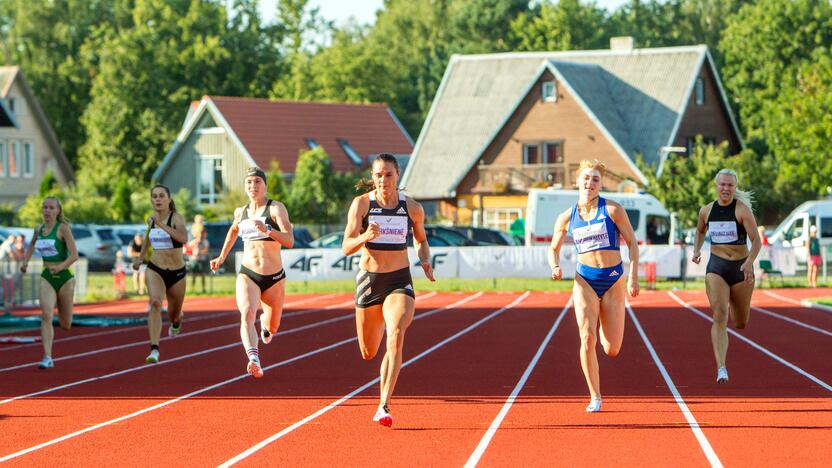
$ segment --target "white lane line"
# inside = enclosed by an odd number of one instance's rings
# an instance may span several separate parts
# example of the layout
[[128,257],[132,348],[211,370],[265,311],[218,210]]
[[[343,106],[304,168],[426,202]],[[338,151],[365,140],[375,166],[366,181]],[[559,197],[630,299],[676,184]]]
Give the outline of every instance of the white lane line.
[[832,332],[826,330],[783,315],[776,313],[760,307],[752,306],[751,308],[756,311],[764,314],[799,326],[822,334],[832,337]]
[[[28,448],[5,456],[0,459],[0,463],[4,462],[92,431],[104,427],[132,418],[186,399],[215,389],[248,377],[247,373],[238,376],[189,393],[181,396],[118,418],[112,419],[37,445]],[[332,349],[357,340],[354,336],[314,350],[262,368],[265,371],[297,361]],[[442,311],[448,310],[471,301],[483,295],[482,291],[478,292],[450,305],[438,308],[419,315],[414,320],[431,316]],[[354,318],[354,313],[330,320],[324,322]],[[298,331],[302,328],[310,328],[313,324],[279,333],[276,335]],[[425,297],[431,297],[426,294],[416,298]],[[239,346],[238,342],[229,346]]]
[[[832,386],[820,379],[762,346],[729,328],[726,330],[734,336],[750,345],[773,359],[798,373],[817,384],[826,390],[832,392]],[[671,290],[667,293],[678,303],[684,307],[712,323],[713,319],[698,309],[685,302],[677,296]]]
[[[120,345],[114,346],[53,358],[55,362],[79,358],[107,352],[139,346],[147,346],[148,340],[142,340]],[[236,323],[230,324],[192,331],[187,330],[179,336],[175,337],[164,336],[159,341],[179,340],[193,336],[233,328],[239,328],[240,324]],[[342,308],[352,305],[355,302],[351,300],[345,302],[328,306],[323,308],[302,310],[283,314],[283,318],[305,315],[310,313]],[[5,372],[37,365],[40,361],[34,361],[4,368],[0,368],[0,372]],[[193,321],[188,321],[187,324]]]
[[[312,414],[278,432],[223,463],[220,468],[229,467],[239,462],[273,442],[281,438],[338,406],[360,393],[379,382],[380,378],[377,377],[353,391]],[[499,309],[453,335],[443,340],[402,364],[402,368],[418,361],[436,350],[457,339],[522,302],[531,293],[527,291],[508,305]]]
[[465,468],[471,468],[477,465],[517,397],[523,388],[542,355],[545,348],[548,344],[559,326],[566,313],[572,305],[572,300],[571,296],[566,305],[555,321],[539,347],[536,353],[504,404],[475,449],[465,464]]
[[832,307],[822,304],[814,303],[806,299],[800,300],[800,301],[775,293],[766,290],[762,293],[773,298],[793,304],[826,312],[832,312]]
[[[88,338],[141,330],[147,328],[143,323],[142,325],[130,326],[113,330],[90,333],[55,339],[52,343],[60,343]],[[284,308],[303,304],[317,300],[322,300],[338,295],[336,294],[323,295],[323,296],[307,298],[302,300],[295,301],[284,304]],[[200,315],[188,319],[188,323],[214,318],[226,315],[229,312],[220,312],[218,313]],[[35,343],[4,347],[0,347],[0,352],[32,347],[41,346],[41,343]],[[185,311],[189,315],[199,313],[194,311]],[[31,336],[39,336],[39,334],[35,334]]]
[[702,431],[698,422],[689,409],[646,334],[635,314],[631,306],[627,304],[626,309],[656,365],[666,383],[682,413],[687,421],[699,444],[709,462],[712,467],[721,467],[723,466],[720,460],[707,438]]

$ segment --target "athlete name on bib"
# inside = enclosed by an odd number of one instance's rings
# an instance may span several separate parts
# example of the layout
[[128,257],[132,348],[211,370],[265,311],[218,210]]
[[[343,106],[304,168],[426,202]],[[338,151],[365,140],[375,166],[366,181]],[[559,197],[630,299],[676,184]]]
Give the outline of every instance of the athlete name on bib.
[[709,233],[712,243],[716,243],[723,244],[738,241],[738,235],[736,222],[732,221],[709,221]]
[[167,232],[160,228],[152,228],[149,233],[149,237],[151,245],[155,250],[173,249],[173,242],[171,237]]
[[607,247],[611,245],[605,222],[600,222],[580,227],[572,230],[573,236],[573,240],[579,253],[582,253]]
[[264,233],[257,229],[254,223],[255,221],[259,221],[265,224],[266,218],[264,217],[259,217],[255,218],[251,218],[243,220],[238,224],[240,238],[241,236],[244,241],[267,239],[269,233]]
[[55,239],[38,239],[35,243],[35,248],[41,257],[53,257],[58,255],[57,249],[55,245]]
[[406,241],[408,230],[408,218],[405,216],[396,216],[370,215],[367,222],[380,224],[380,233],[379,237],[373,240],[372,243],[393,244],[400,244]]

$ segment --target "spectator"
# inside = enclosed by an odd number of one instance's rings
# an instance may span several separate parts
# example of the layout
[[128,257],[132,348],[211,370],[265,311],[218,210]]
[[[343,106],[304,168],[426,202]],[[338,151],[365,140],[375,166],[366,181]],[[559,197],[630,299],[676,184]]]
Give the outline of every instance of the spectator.
[[19,234],[16,238],[12,248],[11,254],[11,258],[16,261],[23,261],[26,257],[26,247],[23,236]]
[[[134,289],[140,296],[145,294],[146,281],[145,277],[146,265],[143,261],[138,270],[133,270],[133,281]],[[128,256],[131,261],[140,260],[143,240],[143,237],[141,233],[136,233],[128,248]]]
[[121,250],[116,251],[116,259],[112,270],[114,282],[114,288],[117,299],[122,299],[125,295],[126,285],[125,287],[126,267],[124,263],[123,254]]
[[201,278],[201,291],[205,293],[205,279],[209,264],[208,253],[210,245],[207,239],[207,231],[203,229],[199,231],[198,236],[193,239],[188,243],[189,251],[189,267],[192,274],[192,287],[195,287],[197,275]]
[[191,234],[194,239],[198,239],[200,236],[200,232],[204,231],[204,216],[200,215],[195,215],[193,224],[191,227]]

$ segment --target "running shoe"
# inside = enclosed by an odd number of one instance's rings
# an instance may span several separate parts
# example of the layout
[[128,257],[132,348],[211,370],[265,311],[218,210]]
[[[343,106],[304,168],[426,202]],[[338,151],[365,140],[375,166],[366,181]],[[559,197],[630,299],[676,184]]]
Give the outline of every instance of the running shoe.
[[592,397],[589,404],[586,408],[586,412],[589,413],[599,412],[601,411],[601,407],[602,401],[601,397]]
[[380,405],[376,413],[373,418],[373,422],[377,422],[383,426],[387,427],[391,427],[393,423],[393,418],[389,411],[387,405]]
[[724,366],[718,368],[717,373],[717,383],[725,383],[729,381],[729,378],[727,368]]
[[158,349],[152,349],[150,353],[147,357],[146,359],[146,363],[158,363],[158,362],[160,358],[160,353]]
[[39,369],[47,369],[52,368],[54,367],[54,363],[51,357],[49,356],[44,356],[38,366]]
[[254,360],[250,360],[247,365],[247,372],[256,378],[263,378],[264,372],[261,367],[259,361]]
[[268,344],[272,341],[273,335],[267,328],[261,328],[260,336],[261,340],[264,344]]
[[182,324],[181,321],[178,325],[172,324],[170,325],[168,330],[168,334],[170,337],[174,337],[181,333]]

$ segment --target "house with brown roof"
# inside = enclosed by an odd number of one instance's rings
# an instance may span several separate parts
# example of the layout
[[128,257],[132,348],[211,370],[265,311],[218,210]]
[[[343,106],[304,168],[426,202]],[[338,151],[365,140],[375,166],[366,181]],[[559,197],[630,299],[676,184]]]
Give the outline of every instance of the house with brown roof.
[[232,97],[205,96],[189,110],[183,127],[175,142],[154,174],[153,179],[169,186],[174,192],[184,187],[191,191],[201,203],[214,203],[226,188],[241,189],[246,169],[252,165],[268,169],[272,161],[277,161],[283,173],[289,177],[293,175],[299,154],[313,148],[322,147],[330,157],[334,169],[338,171],[352,171],[367,168],[369,159],[382,152],[394,153],[404,163],[413,151],[413,141],[387,104],[357,104],[305,102]]
[[27,196],[38,193],[40,183],[46,171],[52,170],[59,184],[66,184],[74,180],[74,172],[33,92],[19,67],[15,66],[0,66],[0,204],[10,204],[16,207],[22,205]]
[[727,141],[730,154],[741,151],[743,142],[712,58],[706,46],[634,49],[631,38],[613,38],[610,50],[511,53],[452,56],[401,182],[409,194],[458,224],[484,225],[504,229],[519,217],[524,217],[529,187],[575,187],[575,171],[581,159],[601,159],[608,168],[604,189],[610,191],[633,191],[648,181],[635,162],[639,155],[656,171],[672,151],[691,150],[698,134],[706,144]]

